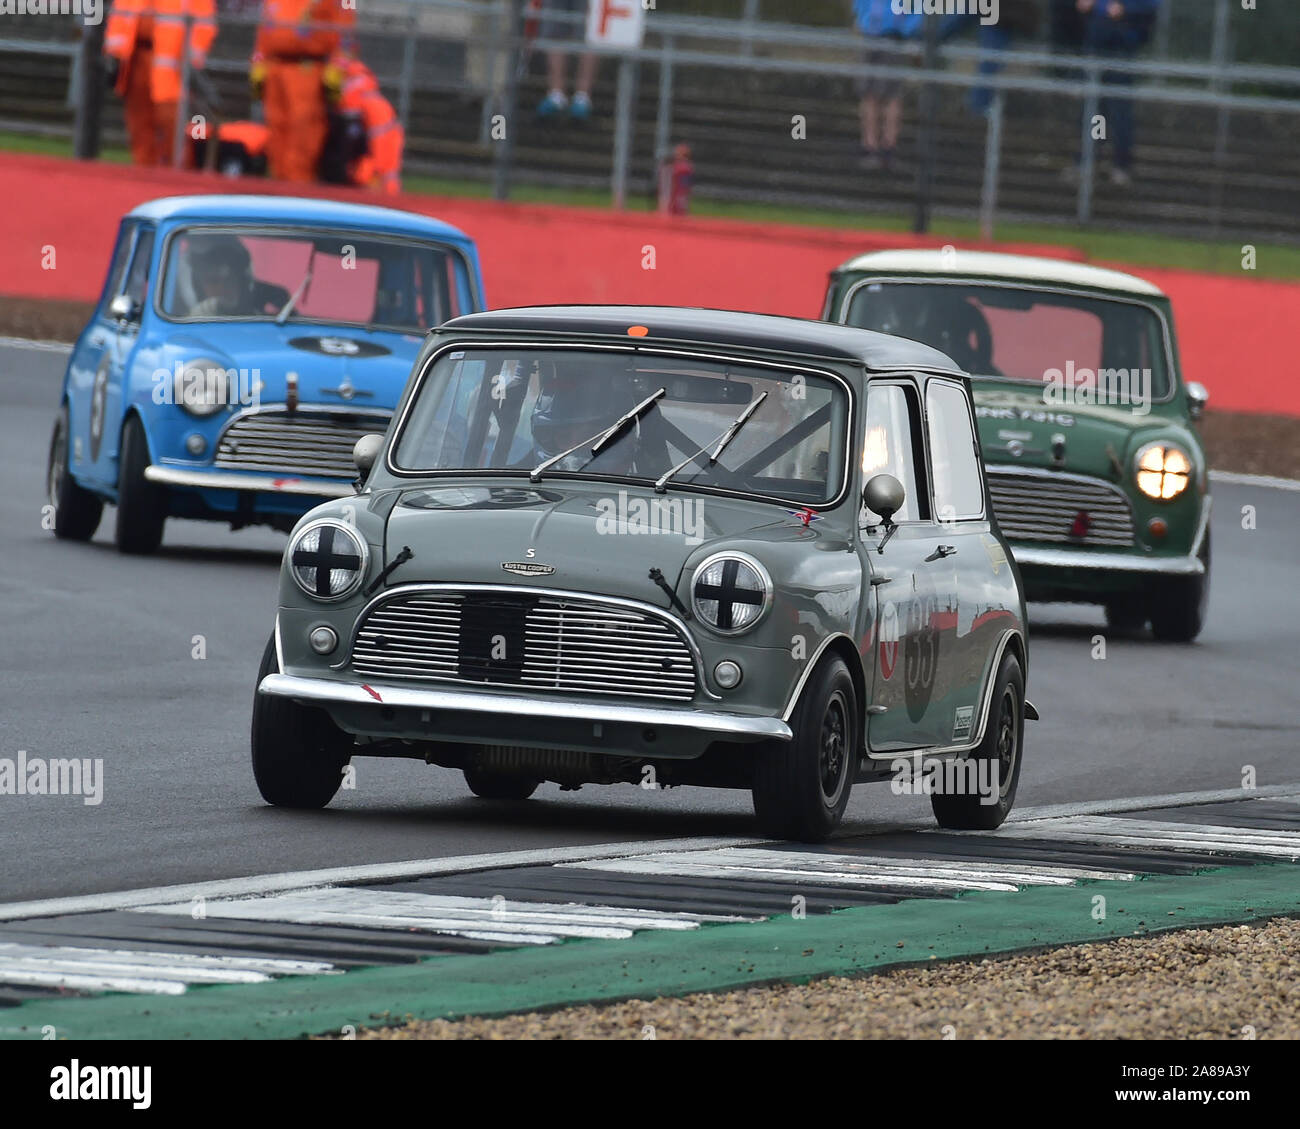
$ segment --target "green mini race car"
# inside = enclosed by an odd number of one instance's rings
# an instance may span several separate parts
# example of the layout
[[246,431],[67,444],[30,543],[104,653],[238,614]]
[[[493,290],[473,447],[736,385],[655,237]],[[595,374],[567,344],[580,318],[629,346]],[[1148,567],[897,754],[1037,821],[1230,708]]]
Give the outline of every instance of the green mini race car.
[[1103,604],[1111,627],[1141,631],[1149,620],[1157,640],[1188,642],[1198,637],[1206,613],[1210,571],[1209,507],[1206,456],[1194,426],[1208,400],[1205,387],[1181,378],[1170,300],[1152,284],[1127,274],[1061,260],[943,249],[872,253],[848,261],[832,273],[822,317],[831,321],[904,336],[943,350],[971,375],[992,506],[1018,561],[1030,599]]
[[473,314],[448,321],[427,338],[388,433],[358,440],[359,494],[318,505],[292,531],[282,564],[277,621],[260,670],[252,721],[252,768],[268,803],[313,808],[330,802],[353,755],[409,757],[461,771],[480,797],[523,800],[544,780],[572,788],[593,782],[749,788],[764,833],[803,840],[823,840],[841,820],[853,783],[883,779],[928,796],[943,827],[996,828],[1012,806],[1020,771],[1028,664],[1020,579],[989,508],[968,380],[943,353],[908,340],[817,322],[715,311],[627,307],[550,307]]

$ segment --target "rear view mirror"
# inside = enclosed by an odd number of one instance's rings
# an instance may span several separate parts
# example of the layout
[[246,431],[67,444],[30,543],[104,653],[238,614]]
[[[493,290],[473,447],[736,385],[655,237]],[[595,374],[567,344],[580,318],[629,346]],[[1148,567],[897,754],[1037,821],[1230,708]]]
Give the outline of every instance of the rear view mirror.
[[862,500],[864,505],[869,511],[878,515],[886,526],[892,524],[892,518],[905,504],[905,490],[900,481],[891,474],[876,474],[868,481],[863,489]]
[[120,323],[136,321],[139,315],[139,309],[137,303],[127,295],[119,294],[110,300],[109,313],[112,318]]

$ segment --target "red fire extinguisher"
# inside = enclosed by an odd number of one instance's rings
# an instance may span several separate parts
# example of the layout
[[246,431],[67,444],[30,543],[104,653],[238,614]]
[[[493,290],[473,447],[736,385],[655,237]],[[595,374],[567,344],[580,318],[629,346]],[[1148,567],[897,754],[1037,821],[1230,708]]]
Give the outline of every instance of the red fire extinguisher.
[[666,157],[660,162],[659,177],[658,210],[663,214],[683,215],[688,213],[693,179],[693,168],[690,147],[684,143],[676,145],[670,157]]

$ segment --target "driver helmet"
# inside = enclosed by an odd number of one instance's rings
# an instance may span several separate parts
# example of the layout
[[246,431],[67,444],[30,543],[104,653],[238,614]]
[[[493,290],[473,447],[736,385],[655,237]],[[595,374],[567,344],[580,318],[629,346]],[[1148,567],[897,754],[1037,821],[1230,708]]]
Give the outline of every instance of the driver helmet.
[[248,250],[236,236],[224,234],[200,234],[192,237],[189,247],[189,264],[196,305],[206,315],[228,315],[244,311],[248,305],[252,287],[251,257]]
[[[595,437],[638,401],[625,369],[607,357],[564,354],[543,370],[538,394],[531,414],[531,432],[535,451],[543,458],[553,457],[586,440]],[[579,448],[555,465],[559,470],[579,470],[591,462],[590,451]],[[625,439],[602,453],[599,460],[605,470],[616,469],[607,464],[606,456],[629,442]],[[630,458],[625,452],[618,460],[624,470],[630,463]]]

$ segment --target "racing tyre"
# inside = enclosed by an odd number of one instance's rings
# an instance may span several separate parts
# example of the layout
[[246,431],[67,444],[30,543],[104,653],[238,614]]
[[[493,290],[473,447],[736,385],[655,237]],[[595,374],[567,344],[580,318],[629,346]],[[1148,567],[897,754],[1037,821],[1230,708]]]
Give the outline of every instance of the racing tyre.
[[138,418],[132,414],[124,426],[119,461],[118,499],[115,538],[118,549],[127,554],[150,554],[157,550],[161,542],[167,513],[167,491],[145,480],[144,471],[149,465],[148,447],[143,427]]
[[532,795],[540,784],[538,780],[514,774],[495,772],[476,769],[465,769],[464,774],[467,785],[474,794],[481,798],[497,800],[526,800]]
[[1105,610],[1107,626],[1114,631],[1128,633],[1137,633],[1145,628],[1149,614],[1140,599],[1132,597],[1118,597],[1105,604]]
[[1184,643],[1194,641],[1202,630],[1207,609],[1210,580],[1210,537],[1208,529],[1199,556],[1204,568],[1203,575],[1171,578],[1165,587],[1156,593],[1151,616],[1153,633],[1156,639],[1165,642]]
[[[1025,713],[1025,687],[1023,674],[1018,658],[1009,651],[1003,657],[995,685],[988,723],[981,744],[968,755],[971,760],[992,764],[999,790],[996,803],[985,803],[979,790],[959,795],[931,793],[932,810],[939,825],[945,829],[964,830],[993,830],[1001,825],[1013,806],[1021,767]],[[976,779],[989,779],[981,771]]]
[[[293,808],[318,809],[327,805],[341,786],[343,770],[350,761],[352,739],[335,725],[324,710],[303,706],[288,699],[261,695],[255,689],[251,731],[252,766],[258,788],[266,803]],[[268,674],[279,673],[273,634],[265,650],[258,676],[258,685]]]
[[859,733],[858,707],[852,679],[842,659],[833,658],[820,664],[804,691],[792,719],[793,740],[765,742],[757,754],[752,792],[753,805],[761,832],[771,837],[809,842],[824,841],[839,823],[848,802],[855,773]]
[[47,487],[48,499],[54,510],[53,531],[56,538],[77,541],[88,541],[97,529],[102,517],[103,503],[99,497],[79,486],[72,477],[69,466],[70,426],[66,403],[59,412],[51,439],[47,472]]

